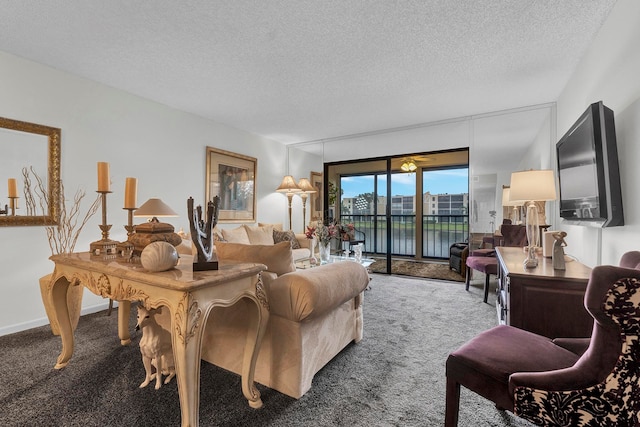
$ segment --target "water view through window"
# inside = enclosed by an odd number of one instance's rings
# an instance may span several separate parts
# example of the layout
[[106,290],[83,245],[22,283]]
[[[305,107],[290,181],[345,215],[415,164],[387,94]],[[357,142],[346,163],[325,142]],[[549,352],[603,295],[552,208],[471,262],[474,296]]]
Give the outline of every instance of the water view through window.
[[[448,258],[451,243],[466,241],[468,237],[468,195],[469,191],[468,176],[468,167],[454,169],[424,170],[421,174],[414,172],[392,173],[390,178],[391,192],[390,208],[391,228],[391,255],[414,256],[419,255],[424,258]],[[387,226],[385,214],[387,203],[387,174],[380,174],[342,176],[340,184],[341,192],[340,201],[341,221],[353,222],[357,229],[363,231],[367,237],[366,252],[383,254],[387,252]],[[416,181],[419,176],[422,180],[422,192],[418,195]],[[422,244],[418,254],[416,250],[420,239]]]

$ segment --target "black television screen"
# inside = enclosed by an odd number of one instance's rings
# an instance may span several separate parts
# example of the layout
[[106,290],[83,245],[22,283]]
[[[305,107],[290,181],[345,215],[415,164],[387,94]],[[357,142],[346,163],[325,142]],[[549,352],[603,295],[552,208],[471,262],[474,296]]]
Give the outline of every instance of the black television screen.
[[591,105],[559,141],[556,146],[560,199],[560,217],[569,223],[607,227],[624,225],[614,117],[613,112],[600,101]]

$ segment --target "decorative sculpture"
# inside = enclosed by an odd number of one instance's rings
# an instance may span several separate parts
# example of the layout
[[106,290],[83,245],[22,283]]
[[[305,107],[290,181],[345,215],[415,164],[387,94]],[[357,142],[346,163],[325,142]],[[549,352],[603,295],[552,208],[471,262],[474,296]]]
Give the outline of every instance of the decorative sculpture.
[[140,262],[144,268],[152,272],[160,272],[172,269],[177,265],[179,258],[176,248],[170,243],[162,241],[157,241],[149,244],[143,250],[140,257]]
[[192,196],[187,200],[191,237],[197,251],[197,260],[193,264],[193,271],[218,270],[218,264],[217,257],[213,251],[214,247],[214,238],[213,229],[218,221],[220,198],[219,196],[215,196],[212,201],[208,201],[206,213],[206,223],[202,218],[202,208],[199,204],[194,210],[194,202]]
[[156,382],[155,387],[156,390],[160,388],[162,384],[162,375],[167,376],[163,384],[168,384],[175,375],[175,366],[172,347],[171,334],[166,330],[160,326],[154,318],[158,311],[154,309],[148,310],[138,305],[136,330],[142,330],[142,337],[140,341],[140,349],[146,374],[145,380],[138,386],[141,388],[145,387],[155,378]]
[[564,251],[563,247],[568,245],[564,239],[567,235],[567,233],[563,231],[552,233],[555,240],[553,245],[552,260],[552,265],[555,270],[564,270],[567,268],[565,266]]

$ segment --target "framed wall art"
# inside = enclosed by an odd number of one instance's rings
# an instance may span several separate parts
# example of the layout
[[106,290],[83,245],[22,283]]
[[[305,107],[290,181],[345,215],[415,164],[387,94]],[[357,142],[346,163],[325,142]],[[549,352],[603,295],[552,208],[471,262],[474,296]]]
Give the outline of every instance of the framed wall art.
[[206,147],[206,192],[205,197],[207,202],[211,200],[216,196],[220,196],[219,217],[218,223],[251,223],[256,221],[256,195],[257,159],[252,157],[210,147]]
[[317,192],[310,195],[310,216],[311,220],[322,220],[323,208],[323,186],[322,173],[312,171],[310,174],[310,180],[311,184]]

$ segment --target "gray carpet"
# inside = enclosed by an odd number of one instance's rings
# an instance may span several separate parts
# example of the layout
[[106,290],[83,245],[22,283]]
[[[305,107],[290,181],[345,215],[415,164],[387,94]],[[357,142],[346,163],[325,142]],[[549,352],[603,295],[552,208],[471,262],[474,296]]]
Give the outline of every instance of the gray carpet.
[[[408,259],[392,259],[391,273],[397,275],[411,276],[414,277],[464,282],[464,277],[456,271],[450,269],[448,261],[432,261],[426,260],[420,261]],[[386,264],[386,259],[373,257],[376,261],[369,267],[370,271],[376,273],[386,273],[387,269]]]
[[[365,330],[363,342],[350,345],[316,375],[311,390],[298,401],[259,385],[265,407],[259,410],[251,409],[242,395],[238,376],[206,363],[202,365],[201,382],[200,426],[443,426],[445,405],[445,361],[448,353],[479,332],[495,325],[495,306],[482,303],[482,290],[480,281],[466,293],[463,283],[408,278],[373,274],[371,289],[365,293]],[[103,312],[82,317],[76,333],[76,349],[68,368],[58,371],[52,368],[61,348],[59,337],[52,336],[48,326],[0,337],[0,426],[178,426],[180,422],[179,404],[175,380],[156,391],[152,386],[142,389],[137,388],[145,377],[138,346],[140,335],[134,336],[133,346],[121,347],[117,335],[117,315],[107,316]],[[497,411],[491,402],[463,389],[461,397],[460,426],[529,426],[509,413]]]

